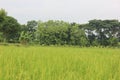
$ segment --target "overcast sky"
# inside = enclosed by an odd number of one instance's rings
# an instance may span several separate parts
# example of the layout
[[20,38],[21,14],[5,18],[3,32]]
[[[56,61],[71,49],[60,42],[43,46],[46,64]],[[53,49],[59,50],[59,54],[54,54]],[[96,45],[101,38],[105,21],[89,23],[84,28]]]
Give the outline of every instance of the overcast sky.
[[29,20],[40,20],[44,21],[49,20],[63,20],[69,22],[85,23],[90,20],[93,19],[116,19],[120,20],[120,0],[0,0],[0,8],[4,8],[8,13],[8,15],[15,17],[20,23],[25,23]]

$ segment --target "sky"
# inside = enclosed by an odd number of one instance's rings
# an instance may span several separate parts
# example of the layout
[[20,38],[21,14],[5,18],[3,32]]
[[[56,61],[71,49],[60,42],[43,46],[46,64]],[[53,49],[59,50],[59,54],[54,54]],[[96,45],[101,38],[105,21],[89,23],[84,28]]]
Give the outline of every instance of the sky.
[[63,20],[69,22],[86,23],[90,20],[95,19],[103,19],[101,20],[108,19],[116,19],[120,21],[120,0],[0,0],[0,8],[1,8],[5,9],[8,13],[9,16],[12,16],[17,19],[20,23],[24,24],[28,21],[33,20],[40,20],[44,21],[51,20]]

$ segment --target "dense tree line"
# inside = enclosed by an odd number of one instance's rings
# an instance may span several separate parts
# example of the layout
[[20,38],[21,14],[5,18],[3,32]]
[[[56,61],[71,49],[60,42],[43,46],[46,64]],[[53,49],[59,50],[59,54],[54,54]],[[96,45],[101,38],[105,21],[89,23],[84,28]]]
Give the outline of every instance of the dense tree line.
[[0,11],[0,42],[6,42],[28,44],[32,44],[49,45],[69,45],[86,46],[117,46],[120,41],[120,22],[117,20],[90,20],[89,23],[84,24],[70,23],[62,21],[56,20],[57,21],[50,20],[46,22],[32,20],[27,22],[27,24],[22,25],[19,23],[18,23],[16,19],[10,16],[7,16],[6,10],[2,9]]
[[10,42],[17,42],[19,37],[20,29],[21,28],[19,23],[18,23],[16,19],[10,16],[7,16],[7,14],[4,9],[1,9],[0,12],[0,41],[3,42],[1,41]]

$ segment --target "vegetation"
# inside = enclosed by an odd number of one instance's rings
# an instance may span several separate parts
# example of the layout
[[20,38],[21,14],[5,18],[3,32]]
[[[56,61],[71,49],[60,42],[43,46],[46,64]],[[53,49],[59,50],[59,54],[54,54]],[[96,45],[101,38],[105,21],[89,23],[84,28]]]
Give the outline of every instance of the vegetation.
[[[16,19],[12,17],[7,15],[7,12],[3,9],[1,9],[0,12],[0,80],[120,80],[120,75],[119,77],[120,71],[120,49],[116,47],[120,46],[120,22],[117,20],[95,20],[97,19],[91,20],[85,24],[79,24],[74,22],[72,23],[56,20],[55,21],[51,20],[45,22],[32,20],[27,22],[27,24],[22,24],[18,23]],[[29,44],[35,44],[35,46],[26,46]],[[38,47],[37,45],[42,45]],[[22,45],[20,44],[24,44],[24,46]],[[58,47],[61,46],[63,47]]]
[[0,46],[0,80],[120,80],[120,49],[116,48],[117,49],[107,48],[86,48],[68,47],[40,47],[34,46],[30,47],[18,46],[20,47],[12,46]]
[[16,19],[10,16],[7,16],[7,12],[3,9],[1,9],[0,12],[0,42],[18,43],[27,44],[34,43],[42,45],[68,45],[85,46],[117,46],[120,41],[120,22],[117,20],[90,20],[89,23],[84,24],[70,23],[62,21],[55,20],[57,21],[50,20],[46,22],[32,20],[27,22],[27,24],[22,25],[18,23]]

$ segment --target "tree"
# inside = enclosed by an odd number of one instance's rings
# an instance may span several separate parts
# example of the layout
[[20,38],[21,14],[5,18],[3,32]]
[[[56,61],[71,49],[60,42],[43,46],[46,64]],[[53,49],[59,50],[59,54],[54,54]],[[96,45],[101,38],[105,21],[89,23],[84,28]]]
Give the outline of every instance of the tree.
[[23,30],[24,32],[28,32],[28,30],[27,25],[23,24],[24,25],[20,25],[21,29],[21,33]]
[[97,33],[96,34],[96,37],[98,38],[96,38],[100,44],[101,45],[105,45],[104,42],[106,42],[105,38],[106,40],[106,35],[104,33],[104,23],[100,20],[92,20],[88,22],[90,23],[89,24],[92,29],[93,27],[95,32],[93,34]]
[[3,35],[0,31],[0,42],[3,42]]
[[2,27],[3,23],[4,20],[7,15],[6,11],[3,9],[1,9],[0,12],[0,42],[3,42],[3,32],[1,32]]
[[87,46],[88,42],[85,32],[79,25],[75,23],[71,23],[71,24],[68,28],[68,39],[67,37],[68,41],[68,44],[71,45],[76,45],[83,46]]
[[59,45],[63,45],[67,44],[67,32],[69,24],[66,22],[60,21],[56,21],[50,20],[46,22],[40,22],[38,25],[38,29],[37,34],[38,32],[40,44],[51,45],[57,45],[55,44]]
[[0,12],[0,23],[4,21],[4,19],[7,15],[7,12],[3,9],[1,9]]
[[23,28],[27,31],[27,33],[28,31],[31,36],[31,40],[33,43],[36,37],[35,33],[37,29],[38,22],[34,20],[30,20],[32,21],[28,21],[26,26]]
[[111,46],[117,46],[118,44],[119,39],[118,41],[118,39],[114,37],[110,37],[108,40],[108,42],[110,45]]
[[2,21],[2,25],[0,29],[0,30],[3,34],[5,40],[9,42],[11,41],[14,42],[17,40],[18,40],[19,36],[20,26],[16,19],[12,18],[14,17],[6,16],[3,22]]
[[116,46],[120,40],[120,22],[117,20],[99,20],[93,19],[95,20],[90,20],[89,23],[84,24],[80,24],[74,23],[76,22],[70,23],[66,22],[57,20],[53,21],[54,20],[50,20],[46,22],[38,21],[40,22],[38,22],[34,20],[28,21],[26,25],[20,25],[15,18],[11,17],[12,16],[7,16],[7,12],[3,9],[1,9],[0,12],[0,42],[4,41],[9,42],[16,42],[20,41],[20,42],[25,44],[28,43],[32,43],[37,42],[41,44],[41,45],[45,44],[43,45],[71,45],[88,46]]
[[29,21],[27,22],[27,26],[28,32],[33,33],[35,32],[37,28],[37,24],[39,24],[34,20]]
[[22,31],[19,38],[19,42],[22,44],[28,44],[29,43],[31,39],[31,34],[30,36],[29,32],[26,32]]
[[117,39],[118,37],[119,32],[120,34],[119,30],[120,32],[120,24],[118,20],[91,20],[90,22],[89,20],[89,25],[92,26],[90,27],[95,29],[94,32],[95,30],[94,34],[96,34],[96,37],[97,41],[101,44],[99,45],[106,46],[111,45],[111,43],[108,43],[108,39],[112,39],[110,38],[113,37]]

